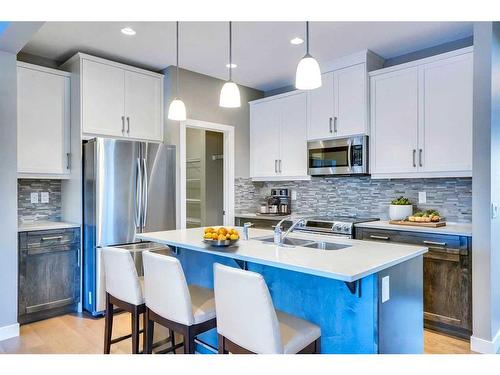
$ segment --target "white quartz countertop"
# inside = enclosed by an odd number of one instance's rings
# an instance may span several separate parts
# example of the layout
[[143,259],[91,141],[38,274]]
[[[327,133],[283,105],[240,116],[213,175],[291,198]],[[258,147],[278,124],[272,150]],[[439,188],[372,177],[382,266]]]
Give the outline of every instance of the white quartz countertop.
[[18,224],[18,232],[34,231],[49,230],[57,229],[76,228],[81,226],[78,224],[73,223],[58,221],[59,222],[54,221],[38,220],[39,221],[27,222],[22,222]]
[[288,238],[300,238],[349,245],[350,247],[339,250],[320,250],[298,246],[294,247],[279,247],[271,243],[263,243],[256,238],[272,236],[274,232],[267,230],[250,228],[250,240],[241,239],[236,245],[226,248],[217,248],[203,242],[203,228],[194,228],[168,231],[145,233],[136,236],[141,239],[190,250],[251,262],[344,281],[352,282],[423,254],[428,251],[426,247],[383,243],[346,239],[328,236],[292,233]]
[[390,224],[389,221],[373,221],[375,222],[370,222],[355,224],[356,227],[365,228],[377,229],[392,230],[405,231],[426,233],[441,234],[449,235],[472,236],[472,224],[464,223],[447,223],[445,227],[431,228],[427,227],[411,226]]

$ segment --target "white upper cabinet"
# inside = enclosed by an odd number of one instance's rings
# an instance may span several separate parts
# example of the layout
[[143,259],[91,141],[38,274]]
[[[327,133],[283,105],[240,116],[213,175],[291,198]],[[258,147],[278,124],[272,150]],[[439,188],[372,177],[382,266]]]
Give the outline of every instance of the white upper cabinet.
[[434,172],[472,171],[472,132],[473,98],[473,55],[469,53],[445,60],[425,65],[423,69],[423,125],[420,130],[420,163],[424,172]]
[[407,173],[416,171],[416,158],[418,123],[418,68],[412,68],[373,77],[371,84],[371,95],[372,99],[371,108],[371,173]]
[[132,138],[162,140],[162,110],[163,106],[161,105],[163,96],[162,93],[162,81],[155,77],[148,75],[126,71],[125,74],[125,102],[127,133]]
[[296,91],[275,97],[252,102],[250,106],[250,161],[251,177],[255,180],[283,180],[310,179],[307,175],[307,93]]
[[309,98],[309,103],[308,140],[314,140],[349,136],[356,135],[367,134],[368,130],[367,123],[367,113],[368,109],[367,100],[367,71],[366,64],[363,63],[326,73],[322,75],[322,87],[308,92]]
[[307,175],[307,144],[306,140],[307,134],[306,130],[307,116],[307,97],[306,92],[286,97],[281,100],[282,112],[280,147],[279,173],[284,176],[302,176]]
[[124,70],[114,66],[88,60],[83,60],[82,73],[82,129],[83,133],[110,136],[125,136],[125,107],[124,103],[125,89]]
[[18,169],[19,177],[48,178],[67,178],[70,172],[70,166],[69,162],[70,152],[69,136],[70,132],[70,73],[19,62],[17,70],[17,93],[18,131],[17,135],[18,149]]
[[334,113],[334,72],[330,72],[322,75],[322,86],[308,92],[309,118],[307,134],[307,140],[313,140],[329,138],[334,137],[333,129]]
[[365,64],[359,64],[357,65],[334,71],[334,99],[335,107],[334,128],[335,136],[342,137],[356,135],[367,134],[368,130],[367,125],[367,114],[368,110],[367,99],[367,82],[368,78]]
[[252,104],[250,108],[250,141],[251,175],[256,178],[274,176],[278,173],[278,161],[280,157],[280,136],[281,132],[280,125],[280,113],[278,101],[267,101],[259,103]]
[[460,177],[472,175],[472,148],[473,62],[472,47],[406,64],[373,72],[370,80],[371,120],[371,173],[374,178],[422,177]]
[[126,65],[79,53],[64,64],[76,75],[80,89],[76,94],[80,96],[81,100],[75,101],[81,105],[80,111],[81,130],[84,137],[101,136],[120,138],[131,138],[139,140],[163,141],[163,75]]

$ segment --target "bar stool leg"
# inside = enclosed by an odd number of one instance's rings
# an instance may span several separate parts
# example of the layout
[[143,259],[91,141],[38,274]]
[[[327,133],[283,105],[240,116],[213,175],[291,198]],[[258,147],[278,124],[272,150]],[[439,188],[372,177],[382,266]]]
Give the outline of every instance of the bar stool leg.
[[[169,329],[169,333],[170,337],[171,347],[174,348],[175,346],[175,334],[173,330],[171,329]],[[174,350],[173,349],[172,354],[176,354],[176,351]]]
[[110,354],[111,340],[112,336],[113,316],[113,305],[110,301],[109,295],[110,294],[106,293],[106,310],[105,314],[104,343],[104,354]]
[[132,329],[132,354],[137,354],[139,351],[139,313],[136,305],[131,315],[132,317],[131,321]]
[[225,348],[224,337],[222,335],[218,334],[218,354],[226,354],[225,352]]
[[187,329],[184,333],[184,354],[194,354],[195,352],[194,336],[191,331],[190,327],[187,327]]
[[152,353],[152,349],[154,332],[154,321],[150,320],[149,315],[149,310],[147,307],[144,313],[144,335],[146,340],[144,352],[146,354],[150,354]]

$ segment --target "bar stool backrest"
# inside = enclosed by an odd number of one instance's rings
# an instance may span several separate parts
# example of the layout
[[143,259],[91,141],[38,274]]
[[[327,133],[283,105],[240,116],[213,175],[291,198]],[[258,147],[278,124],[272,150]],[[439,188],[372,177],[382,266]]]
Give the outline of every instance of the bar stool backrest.
[[105,271],[105,286],[106,292],[116,298],[134,305],[141,305],[144,301],[140,282],[132,256],[128,250],[114,247],[107,247],[102,249],[102,253]]
[[166,319],[189,326],[194,324],[194,317],[192,307],[191,298],[188,287],[182,267],[178,259],[172,256],[168,256],[145,251],[143,254],[144,276],[145,282],[145,301],[147,307],[157,314]]
[[217,320],[217,332],[236,344],[256,353],[265,353],[272,354],[283,353],[279,324],[268,288],[262,275],[257,273],[234,268],[214,263],[214,286]]

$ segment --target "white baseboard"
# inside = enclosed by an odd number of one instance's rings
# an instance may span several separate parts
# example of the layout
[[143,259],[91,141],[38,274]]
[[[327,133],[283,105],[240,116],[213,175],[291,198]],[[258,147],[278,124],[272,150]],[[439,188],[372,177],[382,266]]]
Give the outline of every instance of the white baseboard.
[[10,338],[19,336],[19,323],[18,323],[10,325],[1,327],[0,328],[0,341],[2,341]]
[[495,354],[499,352],[500,346],[500,329],[496,334],[492,341],[485,340],[477,337],[471,336],[470,345],[472,351],[485,354]]

